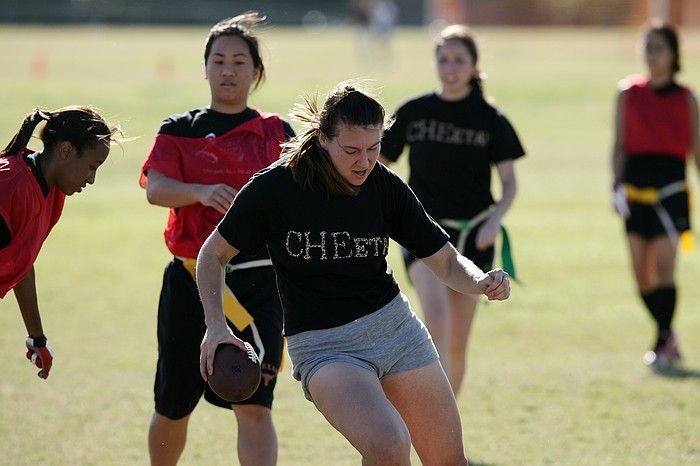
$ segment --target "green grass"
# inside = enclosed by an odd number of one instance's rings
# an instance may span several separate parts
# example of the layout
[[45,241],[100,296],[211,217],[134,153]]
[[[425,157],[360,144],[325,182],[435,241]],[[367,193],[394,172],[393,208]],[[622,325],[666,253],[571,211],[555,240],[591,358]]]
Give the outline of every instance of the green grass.
[[[488,465],[688,465],[700,463],[698,432],[700,428],[700,289],[695,286],[700,269],[698,253],[680,258],[678,268],[680,295],[677,324],[687,369],[675,377],[655,375],[641,365],[641,355],[650,343],[652,328],[634,291],[621,226],[609,207],[611,120],[616,81],[643,67],[635,52],[638,31],[627,29],[483,29],[478,29],[487,89],[514,122],[529,154],[516,164],[521,186],[518,199],[506,222],[512,231],[516,258],[524,285],[515,287],[510,302],[482,306],[475,324],[467,385],[459,398],[466,448],[474,463]],[[138,138],[115,149],[88,192],[69,199],[62,219],[46,243],[36,266],[44,327],[58,356],[50,380],[42,382],[23,358],[24,329],[12,295],[0,303],[0,465],[110,465],[147,464],[146,431],[152,409],[152,387],[156,355],[155,322],[161,272],[169,256],[161,238],[167,210],[148,205],[137,183],[138,170],[161,120],[169,114],[208,104],[208,87],[202,76],[201,54],[206,28],[33,28],[4,26],[0,31],[0,52],[5,70],[0,78],[0,141],[5,145],[31,107],[89,103],[122,124],[127,136]],[[410,96],[435,87],[431,40],[423,29],[403,29],[395,36],[393,62],[381,65],[358,55],[352,30],[328,30],[322,35],[271,27],[264,35],[268,82],[252,96],[252,105],[283,114],[305,94],[327,90],[337,82],[354,76],[374,79],[389,110]],[[304,398],[287,365],[279,380],[274,413],[280,438],[280,465],[358,464],[358,455]],[[203,403],[194,413],[182,465],[235,463],[235,422],[231,414]],[[700,84],[700,31],[686,31],[683,39],[686,83]],[[42,54],[48,58],[47,76],[32,76],[30,63]],[[394,250],[391,259],[404,290],[413,298]],[[696,174],[690,177],[697,192]]]

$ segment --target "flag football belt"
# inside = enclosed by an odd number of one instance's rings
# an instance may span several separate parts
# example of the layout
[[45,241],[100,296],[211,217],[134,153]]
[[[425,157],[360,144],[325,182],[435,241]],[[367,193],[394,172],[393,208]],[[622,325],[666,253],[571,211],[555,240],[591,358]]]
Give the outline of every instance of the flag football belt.
[[657,189],[649,187],[644,188],[640,188],[630,184],[624,184],[626,198],[628,201],[650,206],[654,209],[665,231],[674,245],[679,245],[682,252],[691,252],[694,248],[694,243],[692,234],[689,229],[681,233],[677,230],[671,217],[666,208],[662,205],[662,201],[682,192],[687,192],[687,185],[684,180],[680,180]]
[[[235,296],[231,289],[224,283],[223,296],[223,309],[225,315],[232,324],[241,332],[250,325],[254,320],[252,316],[242,305]],[[268,259],[264,259],[237,264],[227,264],[225,268],[225,273],[227,274],[235,270],[245,269],[264,266],[271,266],[272,262]],[[180,261],[196,283],[196,259],[191,258],[175,257]]]
[[[438,220],[438,223],[444,227],[460,231],[456,246],[459,252],[463,253],[467,238],[474,226],[487,219],[495,210],[495,206],[492,205],[470,219],[455,219],[443,218]],[[502,235],[501,250],[501,261],[503,269],[509,274],[512,279],[516,280],[516,274],[509,237],[505,227],[501,224],[500,229]]]

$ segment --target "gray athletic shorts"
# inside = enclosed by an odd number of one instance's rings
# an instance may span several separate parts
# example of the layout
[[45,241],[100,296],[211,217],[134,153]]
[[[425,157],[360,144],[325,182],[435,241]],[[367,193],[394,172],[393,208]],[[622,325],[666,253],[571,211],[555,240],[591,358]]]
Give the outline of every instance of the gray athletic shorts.
[[324,365],[335,363],[353,364],[375,373],[380,380],[386,376],[426,366],[438,360],[438,355],[429,332],[423,323],[410,308],[408,299],[400,292],[391,302],[373,313],[338,327],[303,332],[287,337],[287,350],[293,365],[293,377],[301,382],[305,396],[309,401],[313,401],[308,389],[309,379]]

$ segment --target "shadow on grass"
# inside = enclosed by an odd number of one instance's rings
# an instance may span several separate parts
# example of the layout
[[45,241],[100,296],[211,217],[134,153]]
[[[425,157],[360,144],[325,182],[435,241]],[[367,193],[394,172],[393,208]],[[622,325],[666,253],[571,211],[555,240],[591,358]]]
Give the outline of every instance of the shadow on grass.
[[493,463],[489,463],[477,462],[469,460],[469,466],[497,466]]
[[672,379],[700,379],[700,371],[695,369],[679,367],[672,366],[662,367],[653,366],[652,369],[655,374],[664,377]]

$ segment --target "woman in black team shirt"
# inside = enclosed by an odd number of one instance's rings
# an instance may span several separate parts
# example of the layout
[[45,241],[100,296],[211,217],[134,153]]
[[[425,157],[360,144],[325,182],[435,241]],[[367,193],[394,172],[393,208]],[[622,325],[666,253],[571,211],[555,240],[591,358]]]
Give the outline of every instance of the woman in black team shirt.
[[303,134],[286,146],[281,161],[255,175],[238,194],[227,214],[203,246],[198,257],[197,276],[207,327],[200,358],[202,377],[210,376],[216,347],[223,342],[242,345],[225,324],[221,303],[223,266],[240,252],[252,254],[267,246],[276,272],[285,318],[285,331],[295,379],[300,380],[305,394],[334,427],[362,454],[364,464],[409,464],[411,441],[424,464],[467,464],[463,451],[460,419],[455,400],[428,331],[410,309],[386,263],[389,238],[393,238],[421,259],[442,281],[461,293],[484,294],[491,300],[507,299],[510,292],[508,275],[500,269],[485,273],[451,247],[445,232],[425,213],[416,197],[399,177],[377,162],[385,119],[384,108],[373,98],[352,86],[342,85],[332,92],[320,110],[310,101],[293,114],[308,125]]
[[[395,123],[383,137],[381,162],[395,162],[401,154],[405,145],[409,146],[410,177],[408,182],[427,211],[449,233],[451,243],[463,254],[484,270],[491,268],[494,255],[494,242],[501,228],[501,222],[516,196],[516,181],[513,160],[525,154],[516,134],[506,118],[484,99],[477,63],[478,54],[475,42],[466,26],[454,25],[443,29],[436,47],[437,70],[441,85],[439,91],[410,100],[397,110]],[[466,354],[468,338],[477,303],[477,297],[459,293],[441,284],[425,265],[408,251],[403,251],[407,270],[420,298],[427,326],[435,342],[444,369],[456,395],[459,390],[466,371]],[[491,193],[491,168],[495,164],[502,186],[501,199],[495,203]]]

